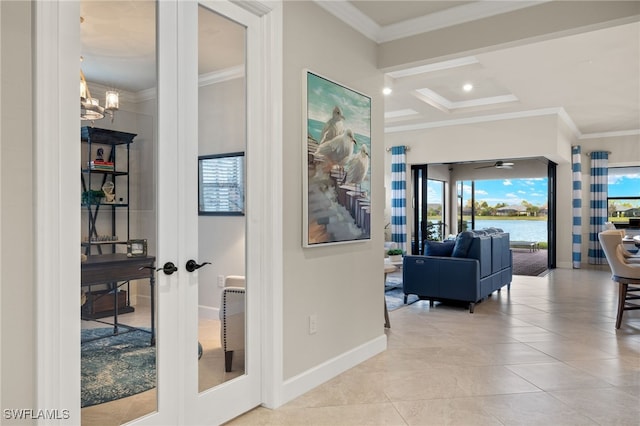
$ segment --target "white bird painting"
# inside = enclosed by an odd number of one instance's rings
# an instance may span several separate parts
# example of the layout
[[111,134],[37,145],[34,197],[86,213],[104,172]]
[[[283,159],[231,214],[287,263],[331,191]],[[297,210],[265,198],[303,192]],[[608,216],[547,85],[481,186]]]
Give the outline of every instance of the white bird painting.
[[344,117],[341,109],[339,106],[335,106],[332,112],[332,116],[325,124],[322,130],[320,137],[320,144],[326,141],[328,141],[344,133]]
[[319,145],[314,155],[316,159],[325,162],[325,169],[331,169],[334,165],[343,166],[345,162],[353,153],[353,147],[356,143],[356,142],[352,129],[347,129],[344,133],[333,138]]
[[362,144],[357,154],[351,155],[345,164],[344,169],[346,174],[345,175],[343,183],[350,183],[358,186],[365,178],[369,169],[370,159],[369,153],[366,145]]

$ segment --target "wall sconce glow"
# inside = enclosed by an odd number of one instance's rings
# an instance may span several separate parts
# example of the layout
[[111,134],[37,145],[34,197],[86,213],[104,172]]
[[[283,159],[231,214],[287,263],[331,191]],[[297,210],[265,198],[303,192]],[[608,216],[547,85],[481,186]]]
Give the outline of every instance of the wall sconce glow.
[[391,94],[392,93],[392,89],[389,87],[384,87],[382,91],[383,95],[385,95],[386,96]]
[[467,83],[463,85],[463,90],[466,92],[471,92],[469,91],[473,90],[473,85],[471,83]]

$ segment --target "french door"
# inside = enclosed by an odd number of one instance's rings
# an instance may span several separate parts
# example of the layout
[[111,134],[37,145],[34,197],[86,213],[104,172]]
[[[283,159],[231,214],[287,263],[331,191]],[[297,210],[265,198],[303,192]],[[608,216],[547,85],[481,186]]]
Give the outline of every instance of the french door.
[[[156,1],[157,23],[157,112],[155,134],[155,166],[156,267],[172,262],[177,270],[169,275],[160,269],[156,276],[156,322],[157,409],[131,422],[139,425],[220,424],[262,403],[261,308],[266,262],[263,254],[266,237],[265,214],[269,181],[263,159],[269,156],[264,138],[266,91],[261,18],[236,4],[224,0],[182,1]],[[199,53],[198,44],[199,16],[204,10],[244,28],[244,147],[245,169],[244,264],[241,273],[246,276],[244,359],[242,374],[205,389],[199,389],[199,363],[197,347],[199,340],[199,289],[217,283],[203,280],[205,268],[188,271],[188,261],[215,263],[217,259],[203,258],[198,242],[203,230],[199,228],[198,203],[198,172],[199,138],[217,138],[215,134],[202,135],[199,131]],[[65,297],[76,294],[80,282],[77,257],[70,254],[80,237],[79,199],[63,188],[75,188],[79,156],[75,154],[79,136],[77,109],[77,83],[78,33],[70,29],[79,22],[77,2],[42,2],[36,5],[36,93],[43,94],[42,105],[36,108],[39,126],[36,136],[39,164],[59,163],[60,168],[42,167],[37,176],[38,190],[51,196],[38,204],[48,213],[38,216],[37,221],[45,230],[40,242],[37,279],[38,305],[42,308],[37,322],[38,334],[46,337],[38,351],[38,401],[41,406],[71,408],[70,424],[78,424],[80,419],[79,340],[77,298]],[[229,241],[217,240],[215,235],[207,235],[210,244],[228,245]],[[65,239],[55,238],[60,233]],[[57,103],[56,108],[46,107]]]
[[[204,250],[199,250],[199,237],[202,232],[198,214],[198,170],[199,138],[208,139],[216,136],[199,132],[203,115],[199,113],[199,63],[208,46],[199,46],[199,32],[219,31],[219,28],[199,28],[206,20],[202,16],[216,16],[242,27],[244,38],[244,75],[247,109],[241,126],[246,127],[245,138],[247,173],[251,173],[254,157],[259,158],[260,137],[250,130],[258,127],[247,118],[259,119],[261,113],[249,114],[260,89],[258,66],[250,58],[259,58],[258,17],[228,2],[218,1],[180,1],[176,2],[160,1],[158,5],[158,142],[157,259],[159,268],[166,262],[174,262],[179,269],[175,274],[165,275],[159,271],[158,286],[158,408],[157,412],[138,420],[135,424],[218,424],[261,404],[260,366],[259,327],[257,306],[260,271],[255,250],[248,244],[240,255],[246,258],[244,269],[238,273],[246,276],[244,374],[211,388],[199,392],[199,362],[196,350],[199,339],[199,292],[216,284],[202,279],[206,273],[204,268],[189,272],[185,266],[191,259],[200,265],[217,260],[203,257]],[[255,207],[252,188],[246,188],[246,217],[243,237],[247,242],[254,231],[250,220]],[[229,243],[210,235],[207,242],[225,245]],[[247,182],[253,182],[252,176],[248,176]]]

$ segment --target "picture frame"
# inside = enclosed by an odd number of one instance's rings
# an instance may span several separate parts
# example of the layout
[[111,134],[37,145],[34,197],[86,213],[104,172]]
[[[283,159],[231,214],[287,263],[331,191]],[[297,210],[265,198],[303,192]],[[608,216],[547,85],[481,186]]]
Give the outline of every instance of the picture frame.
[[229,153],[198,156],[198,214],[206,216],[243,216],[245,207],[245,152],[233,152]]
[[147,257],[147,239],[131,239],[127,241],[127,257]]
[[303,247],[308,248],[367,241],[371,239],[371,97],[305,68],[303,72],[303,180]]

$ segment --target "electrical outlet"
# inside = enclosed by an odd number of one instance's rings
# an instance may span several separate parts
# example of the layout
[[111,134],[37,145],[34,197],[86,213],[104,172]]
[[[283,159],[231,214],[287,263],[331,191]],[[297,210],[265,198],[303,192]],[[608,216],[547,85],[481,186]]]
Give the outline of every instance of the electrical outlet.
[[224,286],[225,278],[224,280],[224,275],[218,275],[217,278],[218,287],[223,288]]
[[315,334],[317,331],[317,315],[315,314],[313,314],[309,316],[309,334]]

